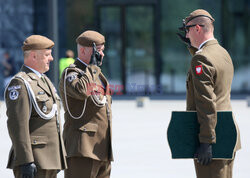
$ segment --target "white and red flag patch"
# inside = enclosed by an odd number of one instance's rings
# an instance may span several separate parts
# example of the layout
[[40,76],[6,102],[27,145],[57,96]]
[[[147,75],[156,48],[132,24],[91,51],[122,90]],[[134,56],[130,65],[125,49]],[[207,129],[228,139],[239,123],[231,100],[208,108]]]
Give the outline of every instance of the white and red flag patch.
[[203,70],[202,72],[202,65],[199,65],[195,67],[196,74],[198,75],[202,74]]

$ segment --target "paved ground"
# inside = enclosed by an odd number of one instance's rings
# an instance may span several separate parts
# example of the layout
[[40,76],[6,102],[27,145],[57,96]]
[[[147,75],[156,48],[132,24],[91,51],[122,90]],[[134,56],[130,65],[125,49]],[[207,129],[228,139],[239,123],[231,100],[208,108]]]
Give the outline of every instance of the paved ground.
[[[185,100],[150,101],[144,108],[137,108],[135,101],[119,101],[115,100],[113,103],[113,144],[115,161],[112,165],[112,173],[111,178],[184,178],[194,178],[195,176],[194,168],[192,160],[172,160],[166,137],[166,130],[169,122],[170,116],[172,110],[185,110]],[[243,147],[237,154],[234,169],[234,178],[249,178],[250,172],[249,159],[250,161],[250,141],[249,137],[250,131],[250,108],[248,108],[245,100],[233,100],[232,104],[234,113],[241,131],[242,147]],[[5,106],[1,103],[0,108],[0,141],[1,139],[0,152],[1,156],[0,163],[0,175],[4,178],[9,178],[13,177],[10,170],[5,169],[8,156],[8,152],[11,145],[6,126]],[[63,172],[61,172],[58,177],[63,178]]]

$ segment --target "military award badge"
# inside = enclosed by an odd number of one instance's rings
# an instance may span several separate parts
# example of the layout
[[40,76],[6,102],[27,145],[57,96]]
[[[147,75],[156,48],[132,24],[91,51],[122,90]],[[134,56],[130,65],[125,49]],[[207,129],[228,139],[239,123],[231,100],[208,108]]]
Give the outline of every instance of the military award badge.
[[199,65],[195,67],[196,74],[198,75],[202,74],[203,70],[202,72],[202,65]]

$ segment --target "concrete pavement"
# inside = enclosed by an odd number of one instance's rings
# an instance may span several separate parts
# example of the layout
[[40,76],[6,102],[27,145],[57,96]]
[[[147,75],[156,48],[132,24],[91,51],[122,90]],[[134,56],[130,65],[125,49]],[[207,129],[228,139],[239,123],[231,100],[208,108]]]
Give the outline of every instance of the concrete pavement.
[[[151,101],[143,108],[137,108],[135,100],[125,101],[114,100],[112,108],[113,110],[113,142],[114,156],[115,160],[112,164],[112,169],[111,178],[184,178],[195,178],[195,172],[192,160],[172,160],[166,137],[166,132],[168,124],[170,120],[171,111],[175,110],[178,111],[185,110],[185,100],[160,100]],[[250,133],[250,110],[247,106],[246,100],[233,100],[232,103],[233,111],[240,129],[242,144],[242,149],[237,152],[234,167],[234,178],[249,178],[250,172],[249,162],[250,158],[250,141],[249,137]],[[0,163],[0,177],[9,178],[13,177],[12,171],[5,168],[7,163],[8,154],[11,144],[6,125],[6,110],[5,106],[2,102],[0,105],[0,138],[1,142],[0,151],[1,156]],[[58,174],[58,178],[63,178],[63,170]]]

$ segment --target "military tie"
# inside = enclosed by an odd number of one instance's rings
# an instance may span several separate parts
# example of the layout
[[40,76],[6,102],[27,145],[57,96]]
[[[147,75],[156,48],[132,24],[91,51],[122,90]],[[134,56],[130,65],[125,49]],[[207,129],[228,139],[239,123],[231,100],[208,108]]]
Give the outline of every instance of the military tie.
[[44,76],[41,76],[41,79],[44,83],[49,90],[50,88]]
[[44,76],[41,76],[41,80],[47,85],[47,83]]

